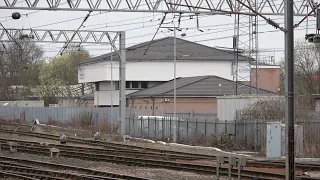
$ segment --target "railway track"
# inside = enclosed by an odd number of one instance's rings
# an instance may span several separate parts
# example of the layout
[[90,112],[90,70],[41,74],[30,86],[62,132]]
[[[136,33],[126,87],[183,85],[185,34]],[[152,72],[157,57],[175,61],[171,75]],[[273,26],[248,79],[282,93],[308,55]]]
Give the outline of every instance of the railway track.
[[[248,161],[247,164],[247,166],[253,167],[257,167],[274,168],[285,168],[285,162],[283,161]],[[320,164],[315,164],[297,163],[296,161],[295,165],[296,169],[304,171],[304,172],[309,171],[320,171]]]
[[[117,155],[111,155],[90,153],[82,152],[81,150],[77,151],[71,150],[60,151],[60,155],[65,157],[96,161],[110,162],[119,164],[150,167],[171,169],[186,171],[192,171],[198,173],[211,174],[215,174],[216,170],[214,166],[208,165],[202,165],[190,163],[185,163],[170,161],[158,160],[150,159],[146,159],[143,157],[138,158],[134,157],[130,157]],[[280,178],[280,179],[284,178],[284,174],[271,173],[267,172],[260,171],[246,170],[242,170],[242,178],[249,178],[260,177],[260,179],[269,179]],[[37,146],[32,146],[32,144],[27,145],[19,145],[17,150],[23,152],[32,154],[49,155],[49,148],[40,148]],[[228,175],[228,168],[224,167],[220,167],[220,175]],[[232,169],[232,175],[236,177],[237,175],[237,169]],[[5,149],[9,149],[9,145],[4,144],[3,147]],[[311,178],[301,176],[300,178],[305,179],[309,179]]]
[[43,152],[47,152],[48,147],[49,148],[57,148],[61,151],[63,152],[68,151],[79,151],[94,154],[118,155],[120,155],[119,154],[131,157],[143,157],[149,159],[175,160],[179,159],[182,160],[197,160],[200,158],[196,156],[194,156],[174,155],[170,154],[158,153],[153,153],[151,154],[147,152],[136,151],[126,150],[120,150],[116,151],[111,149],[105,149],[95,148],[81,147],[66,145],[51,144],[49,143],[44,144],[39,142],[33,141],[25,141],[21,140],[11,139],[0,138],[0,142],[1,144],[5,144],[8,142],[13,142],[18,143],[27,147],[42,149],[43,149]]
[[[131,165],[157,167],[174,167],[183,170],[190,170],[201,173],[210,171],[212,174],[212,166],[208,167],[203,166],[201,167],[192,167],[192,162],[189,163],[190,168],[185,164],[166,164],[164,160],[169,160],[180,159],[184,160],[205,159],[215,160],[217,156],[204,155],[164,150],[149,148],[145,148],[129,145],[99,141],[68,137],[68,142],[76,144],[84,144],[94,146],[104,147],[104,149],[93,148],[81,149],[79,153],[79,147],[71,147],[56,145],[49,145],[49,146],[58,148],[62,150],[62,156],[91,160],[106,161],[116,163],[121,163]],[[20,135],[24,135],[41,138],[55,140],[59,140],[59,136],[48,134],[29,132],[17,131],[2,129],[0,131],[8,133],[15,133]],[[284,168],[284,162],[256,161],[249,160],[246,166],[256,167]],[[41,153],[44,155],[48,154],[48,149],[44,149],[45,147],[32,147],[26,142],[20,142],[18,143],[25,143],[25,146],[20,146],[21,150],[35,153],[36,152],[40,153],[38,148],[40,148],[47,153]],[[320,170],[319,165],[313,165],[297,163],[296,167],[304,171],[311,170]],[[272,177],[276,176],[283,177],[280,174],[268,174]],[[161,160],[157,162],[146,162],[150,158],[152,161]],[[84,158],[84,156],[89,156],[92,158]],[[311,179],[307,177],[301,177],[304,179]],[[250,178],[250,173],[255,174],[253,171],[248,174]],[[120,156],[116,154],[126,155],[124,156]],[[263,174],[263,172],[258,172],[258,174]],[[160,159],[159,156],[163,156]]]
[[[216,156],[199,154],[182,152],[176,151],[165,150],[152,148],[136,146],[110,142],[103,141],[99,141],[84,139],[69,137],[68,138],[68,143],[88,145],[96,147],[102,147],[106,149],[115,150],[119,151],[119,152],[123,151],[123,152],[127,151],[134,152],[148,152],[149,154],[162,155],[166,154],[167,155],[172,155],[186,157],[190,157],[200,159],[212,159],[212,160],[216,159]],[[13,131],[13,130],[0,129],[0,132],[2,132],[21,135],[34,137],[59,141],[60,137],[56,135],[40,133],[30,132]]]
[[[174,159],[189,160],[201,159],[212,160],[216,160],[216,156],[212,155],[206,155],[191,153],[173,151],[142,147],[135,146],[116,143],[112,143],[103,141],[97,141],[84,139],[74,138],[68,138],[68,142],[76,144],[83,144],[95,146],[99,147],[103,147],[103,149],[93,148],[85,148],[87,149],[82,148],[81,151],[96,153],[106,153],[111,154],[115,152],[120,152],[116,154],[121,154],[130,156],[130,155],[138,157],[141,156],[148,157],[156,159],[165,159],[170,160]],[[247,164],[253,167],[261,167],[280,168],[284,168],[285,164],[284,161],[261,161],[249,160]],[[24,132],[0,129],[0,132],[3,131],[7,133],[14,133],[22,135],[30,136],[47,139],[55,140],[59,141],[59,136],[48,134],[29,132]],[[320,171],[320,165],[313,165],[301,163],[296,163],[296,167],[304,171],[315,170]],[[50,144],[50,146],[59,148],[59,145]],[[14,140],[12,141],[24,142],[20,140]],[[74,149],[78,149],[80,147],[74,147]],[[225,162],[227,163],[227,159]],[[158,157],[161,156],[161,158]]]
[[[6,175],[5,173],[10,174],[31,178],[40,179],[46,178],[44,179],[51,179],[58,180],[69,179],[98,180],[148,180],[145,178],[136,177],[130,176],[122,175],[94,170],[72,166],[65,165],[38,161],[27,160],[2,156],[0,156],[0,175],[2,171]],[[65,171],[70,171],[74,173],[72,173]]]

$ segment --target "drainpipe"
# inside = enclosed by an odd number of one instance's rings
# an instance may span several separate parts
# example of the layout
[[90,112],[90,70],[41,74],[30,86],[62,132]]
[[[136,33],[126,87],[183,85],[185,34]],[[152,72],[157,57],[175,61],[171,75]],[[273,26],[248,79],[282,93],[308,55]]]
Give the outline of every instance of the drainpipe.
[[134,107],[134,100],[131,96],[130,98],[132,102],[132,107]]
[[152,99],[152,107],[153,105],[152,112],[152,116],[154,116],[155,112],[155,99],[153,97],[149,97]]

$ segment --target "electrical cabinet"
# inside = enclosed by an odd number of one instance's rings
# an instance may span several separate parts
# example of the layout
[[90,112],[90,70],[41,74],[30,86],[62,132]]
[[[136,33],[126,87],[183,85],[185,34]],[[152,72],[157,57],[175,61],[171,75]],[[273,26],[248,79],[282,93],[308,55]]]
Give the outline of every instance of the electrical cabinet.
[[[267,124],[266,145],[266,157],[269,158],[274,158],[278,157],[285,156],[286,150],[286,136],[285,125],[280,122],[268,122]],[[303,126],[297,125],[295,125],[295,152],[296,156],[302,156],[303,154],[303,138],[304,140],[303,133]]]

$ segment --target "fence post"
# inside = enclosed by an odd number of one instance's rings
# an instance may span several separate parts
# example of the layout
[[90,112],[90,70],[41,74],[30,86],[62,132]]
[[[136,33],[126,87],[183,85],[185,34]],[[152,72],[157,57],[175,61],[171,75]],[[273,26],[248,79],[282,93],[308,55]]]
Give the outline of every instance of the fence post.
[[219,134],[217,132],[217,121],[215,121],[214,124],[215,129],[214,130],[215,135]]
[[205,136],[205,143],[207,139],[207,122],[206,118],[204,123],[205,129],[204,128],[205,133],[204,131]]
[[236,136],[237,132],[237,122],[239,121],[235,120],[234,121],[234,134],[235,138],[234,136],[235,140],[237,139],[237,134]]
[[129,135],[131,135],[131,128],[130,117],[128,118],[129,124]]
[[164,121],[164,117],[162,117],[162,140],[164,140],[164,134],[165,128],[164,123],[165,125]]
[[169,127],[170,131],[169,129],[170,135],[171,136],[169,136],[171,140],[172,130],[172,124],[171,120],[172,122],[172,117],[170,117],[170,122],[169,120],[170,129]]
[[157,138],[157,120],[155,116],[154,122],[154,126],[155,130],[154,129],[155,141]]
[[178,121],[177,127],[178,126],[176,129],[177,132],[176,132],[178,136],[177,140],[179,143],[180,139],[180,119],[179,121],[177,117],[176,121],[177,119]]
[[187,132],[186,134],[187,142],[189,142],[188,136],[189,132],[189,121],[187,117],[187,123],[186,121],[187,130],[186,128]]
[[147,121],[148,119],[148,133],[147,138],[149,138],[150,134],[150,122],[149,115]]
[[143,137],[143,133],[142,124],[142,115],[140,119],[141,127],[140,129],[141,133],[140,137]]
[[225,120],[225,134],[229,133],[227,131],[227,120]]
[[196,138],[198,137],[198,132],[197,134],[198,130],[198,120],[196,118],[196,124],[195,128]]
[[257,121],[255,118],[255,124],[254,131],[255,145],[255,150],[257,153]]
[[133,117],[133,135],[136,136],[135,127],[136,127],[135,122],[135,117]]

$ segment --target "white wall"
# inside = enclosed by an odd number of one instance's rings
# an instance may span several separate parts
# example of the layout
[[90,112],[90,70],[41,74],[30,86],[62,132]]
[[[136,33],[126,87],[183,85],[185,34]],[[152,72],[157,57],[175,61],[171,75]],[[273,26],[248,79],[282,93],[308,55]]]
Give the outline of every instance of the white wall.
[[[102,105],[119,105],[119,90],[115,90],[111,91],[110,90],[106,91],[95,91],[94,94],[94,104],[95,106]],[[126,90],[126,95],[138,91],[136,90]],[[112,98],[111,97],[112,94]],[[110,100],[112,99],[112,101]]]
[[243,97],[237,96],[233,96],[217,97],[217,116],[219,119],[220,120],[234,120],[236,116],[236,112],[237,110],[241,110],[247,107],[251,104],[252,104],[256,103],[259,99],[266,98],[273,98],[277,97],[278,98],[282,98],[282,96],[277,96],[272,95],[268,96],[241,96]]
[[44,107],[44,101],[38,101],[34,100],[36,101],[29,100],[31,101],[27,100],[25,101],[21,100],[23,101],[0,101],[0,106],[6,106],[13,107],[11,106],[24,107]]
[[[127,62],[126,67],[126,81],[167,81],[173,79],[174,68],[172,67],[174,66],[173,62]],[[207,61],[201,61],[193,62],[187,61],[183,62],[179,61],[177,64],[177,77],[188,77],[192,76],[213,75],[219,76],[231,80],[233,76],[232,73],[232,62],[214,61],[211,62]],[[113,62],[112,66],[110,62],[100,62],[93,64],[83,64],[78,67],[78,79],[79,83],[92,82],[111,80],[111,66],[112,68],[112,79],[118,82],[119,78],[119,67],[118,62]],[[243,71],[239,72],[239,76],[247,78],[248,79],[240,79],[238,80],[249,81],[250,76],[249,71]],[[239,62],[239,67],[245,68],[249,69],[248,62]]]

